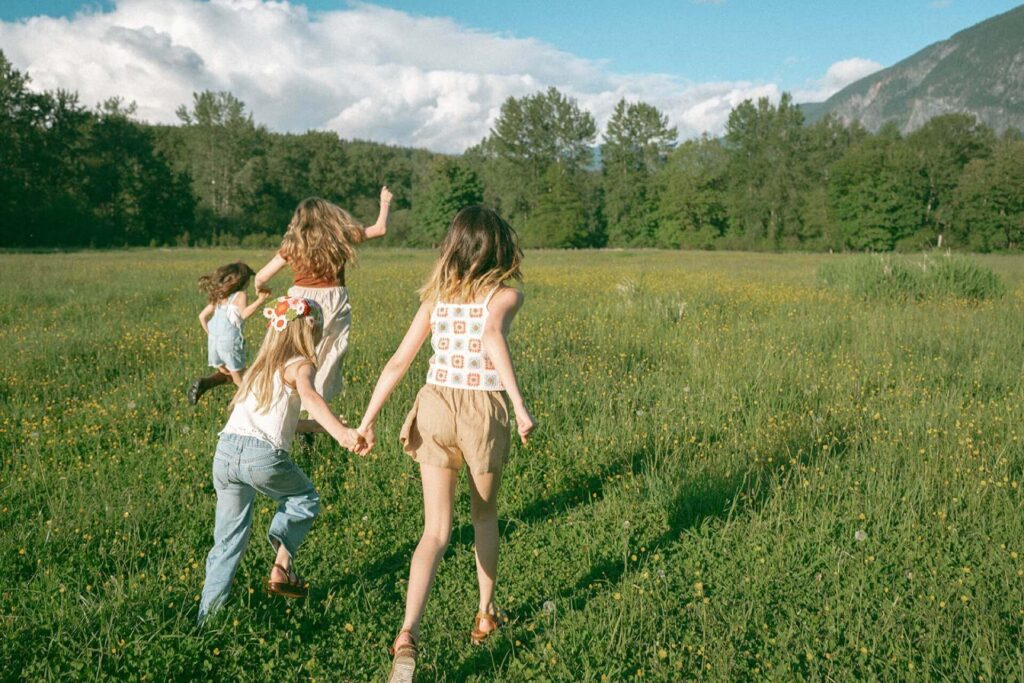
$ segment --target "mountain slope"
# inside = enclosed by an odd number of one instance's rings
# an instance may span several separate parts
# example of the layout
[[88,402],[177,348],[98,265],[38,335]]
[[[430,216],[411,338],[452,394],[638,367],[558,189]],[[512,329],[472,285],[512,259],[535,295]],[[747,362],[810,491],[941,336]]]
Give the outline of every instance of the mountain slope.
[[831,111],[847,123],[858,120],[869,130],[876,131],[887,122],[895,122],[904,133],[917,129],[934,116],[949,113],[970,113],[999,132],[1009,128],[1024,129],[1024,5],[963,30],[946,40],[933,44],[897,64],[851,84],[824,102],[800,105],[807,119],[812,123]]

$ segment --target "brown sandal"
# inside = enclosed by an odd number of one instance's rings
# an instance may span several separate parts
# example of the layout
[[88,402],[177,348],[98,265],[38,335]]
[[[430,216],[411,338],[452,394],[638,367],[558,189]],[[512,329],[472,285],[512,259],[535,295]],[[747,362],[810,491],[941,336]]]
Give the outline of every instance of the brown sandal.
[[272,566],[280,570],[288,576],[288,581],[284,582],[274,581],[268,578],[267,583],[267,589],[268,593],[281,596],[287,598],[305,598],[308,594],[308,586],[304,579],[289,569],[288,569],[276,563]]
[[403,633],[408,635],[410,642],[389,648],[389,652],[394,657],[388,679],[388,683],[413,683],[418,651],[416,640],[408,629],[399,632],[399,638]]
[[[474,644],[481,644],[491,635],[506,623],[506,617],[500,610],[496,610],[494,614],[483,612],[478,612],[474,618],[474,627],[471,633],[471,639]],[[494,625],[492,629],[485,631],[481,629],[481,620],[489,621]]]

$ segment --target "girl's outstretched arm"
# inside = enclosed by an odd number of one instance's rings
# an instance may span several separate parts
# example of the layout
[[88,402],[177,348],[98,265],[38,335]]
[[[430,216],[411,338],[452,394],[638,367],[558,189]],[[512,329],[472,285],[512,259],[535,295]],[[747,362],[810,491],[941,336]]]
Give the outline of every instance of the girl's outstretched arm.
[[282,269],[287,265],[287,261],[279,254],[275,253],[274,257],[256,273],[254,280],[255,288],[257,292],[266,291],[269,295],[270,291],[266,284],[270,280]]
[[321,425],[341,446],[358,453],[365,453],[363,437],[355,430],[344,424],[330,409],[322,397],[314,387],[315,367],[310,363],[301,361],[295,365],[290,366],[285,370],[284,379],[293,383],[302,401],[303,406],[308,412],[311,418]]
[[242,300],[239,306],[241,310],[241,316],[243,320],[247,319],[254,313],[260,309],[269,296],[270,292],[266,289],[262,290],[257,289],[257,298],[253,303],[246,306],[247,294],[242,291],[241,298]]
[[537,427],[537,421],[527,409],[519,388],[507,341],[507,335],[514,317],[523,303],[524,294],[515,288],[504,288],[495,294],[490,303],[490,310],[482,337],[483,347],[495,368],[508,395],[515,412],[518,432],[523,443],[527,443],[530,433]]
[[390,206],[393,196],[386,186],[381,188],[380,201],[380,211],[376,223],[364,229],[364,238],[367,240],[378,238],[386,235],[390,211]]
[[366,439],[367,451],[375,444],[374,425],[381,409],[393,390],[405,375],[422,345],[431,332],[430,320],[433,304],[429,302],[423,302],[416,314],[405,336],[399,346],[382,371],[357,431]]
[[208,323],[214,314],[215,308],[214,304],[207,304],[199,314],[198,318],[201,326],[206,334],[209,335]]

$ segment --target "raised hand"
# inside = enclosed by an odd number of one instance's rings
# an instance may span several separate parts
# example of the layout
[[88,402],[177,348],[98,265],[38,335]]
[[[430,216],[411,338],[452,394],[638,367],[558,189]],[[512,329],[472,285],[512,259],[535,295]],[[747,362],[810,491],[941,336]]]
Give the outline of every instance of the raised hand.
[[393,198],[393,195],[386,185],[382,187],[380,195],[380,202],[382,206],[390,204]]

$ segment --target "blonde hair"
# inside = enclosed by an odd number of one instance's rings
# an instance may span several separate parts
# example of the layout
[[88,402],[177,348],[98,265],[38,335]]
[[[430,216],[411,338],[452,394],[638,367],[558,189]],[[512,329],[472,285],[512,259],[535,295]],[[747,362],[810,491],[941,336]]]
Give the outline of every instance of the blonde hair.
[[461,209],[453,220],[440,248],[441,253],[429,278],[419,291],[422,301],[432,300],[459,303],[470,302],[510,279],[522,282],[520,266],[523,258],[517,235],[513,228],[493,210],[478,206],[471,206]]
[[283,371],[286,362],[298,356],[316,366],[316,347],[322,337],[322,324],[311,316],[304,316],[291,321],[283,331],[277,331],[272,328],[268,329],[256,358],[252,365],[246,372],[242,382],[231,403],[232,407],[251,393],[256,397],[256,411],[265,414],[274,398],[274,376]]
[[294,213],[282,242],[280,253],[292,266],[293,270],[326,279],[335,278],[346,263],[354,263],[356,257],[353,245],[363,242],[365,235],[362,225],[345,210],[330,202],[317,197],[311,197],[300,202]]
[[255,273],[247,264],[240,261],[222,266],[212,273],[202,276],[198,280],[199,289],[206,294],[209,303],[215,304],[236,292],[243,290],[247,287],[249,280]]

